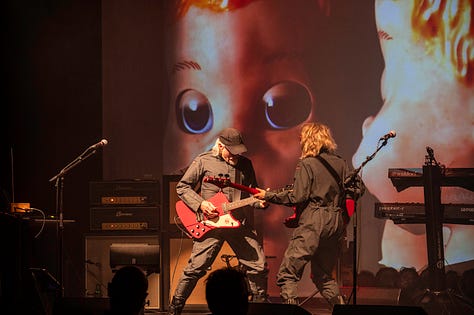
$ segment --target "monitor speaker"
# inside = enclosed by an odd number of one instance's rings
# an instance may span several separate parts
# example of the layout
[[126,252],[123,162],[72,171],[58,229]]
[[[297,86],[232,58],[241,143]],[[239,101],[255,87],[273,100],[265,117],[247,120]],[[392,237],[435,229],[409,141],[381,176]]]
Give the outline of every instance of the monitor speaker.
[[381,314],[388,315],[428,315],[423,308],[415,306],[408,306],[386,305],[335,305],[333,310],[332,315],[377,315]]
[[297,305],[282,304],[262,303],[250,303],[249,308],[248,315],[311,315],[311,313],[303,308]]
[[63,297],[56,303],[53,315],[101,315],[108,314],[109,310],[109,298],[93,298],[77,297]]
[[61,296],[61,286],[59,282],[45,269],[39,268],[30,268],[31,275],[33,282],[34,290],[38,298],[37,300],[41,305],[41,309],[43,310],[43,314],[48,315],[52,315],[54,310],[54,306],[55,304]]
[[108,296],[107,291],[107,287],[114,274],[114,269],[119,269],[121,264],[127,264],[136,265],[149,273],[147,277],[149,284],[147,302],[146,308],[155,309],[160,308],[160,294],[162,294],[160,286],[160,275],[155,271],[160,271],[158,267],[150,262],[150,258],[156,259],[159,254],[159,238],[157,234],[148,234],[144,235],[86,235],[85,240],[85,264],[86,286],[85,298],[105,298]]

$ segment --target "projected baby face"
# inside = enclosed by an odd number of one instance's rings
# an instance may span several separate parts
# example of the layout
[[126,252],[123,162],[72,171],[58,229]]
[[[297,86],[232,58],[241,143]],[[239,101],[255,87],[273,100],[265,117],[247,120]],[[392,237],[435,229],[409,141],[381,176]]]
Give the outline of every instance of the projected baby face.
[[[177,22],[174,50],[172,54],[171,99],[165,138],[165,173],[186,167],[196,155],[208,149],[214,142],[221,130],[230,126],[240,130],[249,149],[248,155],[253,161],[260,185],[275,188],[284,186],[291,181],[294,166],[299,154],[299,145],[296,141],[300,125],[314,117],[315,98],[313,94],[311,77],[308,71],[314,44],[301,34],[307,29],[314,31],[314,14],[302,0],[287,8],[282,1],[257,1],[245,7],[234,11],[220,13],[193,7]],[[281,21],[293,21],[290,25]],[[275,172],[275,165],[280,170]]]
[[[381,90],[384,103],[378,114],[366,119],[363,125],[363,139],[353,158],[353,163],[356,168],[372,153],[379,138],[390,130],[395,130],[397,134],[363,170],[363,179],[370,192],[383,202],[424,202],[423,188],[411,188],[401,192],[396,191],[387,175],[388,168],[422,168],[427,146],[433,148],[437,160],[450,168],[473,166],[474,146],[473,128],[474,90],[466,72],[459,71],[461,65],[469,62],[450,53],[460,51],[457,46],[464,43],[449,35],[447,39],[425,38],[424,27],[425,21],[412,14],[415,5],[421,5],[422,1],[380,1],[375,4],[377,26],[386,68],[381,81]],[[382,247],[383,255],[382,263],[395,267],[406,266],[422,267],[426,262],[426,256],[420,248],[426,248],[425,236],[415,235],[420,233],[409,227],[410,231],[404,230],[387,220]],[[461,252],[463,236],[455,234],[453,227],[445,229],[446,257],[449,264],[474,258],[474,248]],[[444,188],[443,193],[443,203],[472,203],[473,194],[466,190],[454,188]],[[474,236],[472,227],[458,225],[457,230]],[[451,22],[443,20],[437,27],[445,31]],[[439,43],[445,40],[452,46],[444,51]],[[393,248],[403,249],[394,252]]]

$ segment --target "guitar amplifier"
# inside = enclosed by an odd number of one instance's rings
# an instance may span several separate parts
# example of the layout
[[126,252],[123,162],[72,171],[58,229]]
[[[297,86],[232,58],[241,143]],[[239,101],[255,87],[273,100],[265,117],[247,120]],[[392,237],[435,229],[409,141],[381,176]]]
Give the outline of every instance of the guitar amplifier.
[[158,181],[146,180],[122,180],[118,181],[112,181],[90,182],[89,185],[90,206],[115,206],[120,205],[135,206],[158,206],[160,203],[160,186]]
[[90,208],[90,231],[117,231],[150,230],[148,231],[158,230],[159,226],[159,207],[149,207],[145,206],[137,207],[113,206],[107,207],[94,207]]

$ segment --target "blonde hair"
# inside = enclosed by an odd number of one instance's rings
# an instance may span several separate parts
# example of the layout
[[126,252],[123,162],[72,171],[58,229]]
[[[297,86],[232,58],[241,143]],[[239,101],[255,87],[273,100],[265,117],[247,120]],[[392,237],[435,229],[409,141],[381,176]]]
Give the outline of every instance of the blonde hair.
[[[214,12],[221,12],[234,11],[250,4],[260,0],[175,0],[175,10],[177,18],[183,17],[187,12],[191,6],[210,10]],[[330,11],[330,0],[314,0],[318,7],[322,11],[328,16]]]
[[303,125],[300,135],[301,137],[300,141],[302,153],[300,158],[302,159],[311,156],[317,156],[323,151],[334,153],[337,148],[337,144],[333,138],[329,127],[323,124],[317,123],[307,123]]
[[447,64],[450,64],[458,80],[469,86],[474,84],[473,72],[474,70],[474,24],[472,12],[472,0],[416,0],[414,4],[411,19],[413,29],[417,37],[416,39],[424,41],[427,51],[436,58],[447,60]]
[[221,141],[217,138],[214,145],[211,150],[212,151],[212,155],[215,156],[219,156],[220,154],[219,145],[223,145]]

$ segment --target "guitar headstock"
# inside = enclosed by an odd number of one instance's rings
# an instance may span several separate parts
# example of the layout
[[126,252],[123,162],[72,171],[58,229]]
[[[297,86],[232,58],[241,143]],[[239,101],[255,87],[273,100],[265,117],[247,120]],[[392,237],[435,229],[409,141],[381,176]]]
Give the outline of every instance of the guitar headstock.
[[228,177],[222,176],[217,177],[213,176],[207,176],[202,180],[205,182],[207,182],[215,185],[219,187],[219,188],[223,188],[227,187],[232,186],[232,184]]

